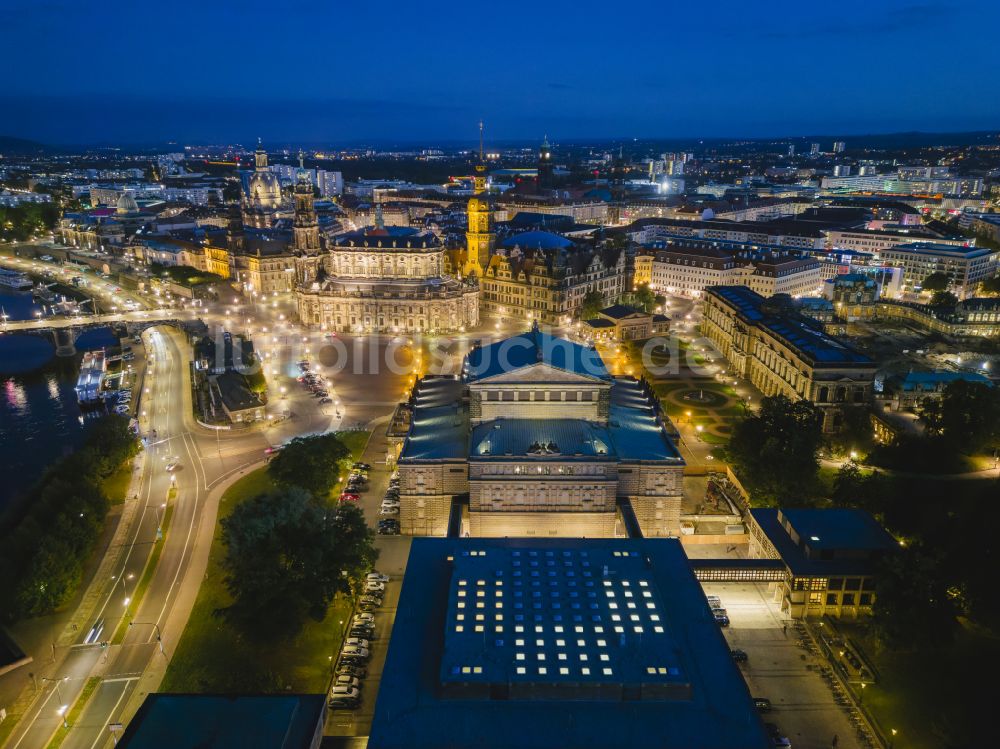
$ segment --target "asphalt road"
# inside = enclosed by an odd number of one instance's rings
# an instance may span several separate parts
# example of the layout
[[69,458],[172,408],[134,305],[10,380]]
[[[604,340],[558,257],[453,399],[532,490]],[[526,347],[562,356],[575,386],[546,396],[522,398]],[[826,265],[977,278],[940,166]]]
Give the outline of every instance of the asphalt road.
[[[178,582],[191,555],[193,534],[200,520],[204,497],[215,484],[247,464],[258,461],[268,443],[263,432],[208,433],[194,424],[189,407],[188,363],[190,355],[182,335],[170,329],[157,328],[144,335],[147,360],[143,397],[140,403],[142,433],[149,439],[137,496],[127,501],[139,503],[129,520],[124,547],[117,550],[117,560],[90,621],[104,620],[104,631],[99,639],[109,641],[125,616],[126,604],[134,595],[150,554],[158,543],[164,544],[156,569],[122,642],[103,649],[100,644],[84,644],[90,624],[79,627],[71,647],[57,649],[55,662],[38,675],[39,699],[7,744],[14,749],[44,746],[55,732],[62,729],[58,709],[73,702],[89,676],[100,675],[103,680],[81,719],[70,728],[64,746],[92,748],[112,738],[106,726],[120,718],[120,711],[152,658],[161,657],[156,637],[157,627],[162,627],[178,594]],[[172,485],[177,493],[169,500],[174,512],[168,534],[157,542],[157,533]],[[164,648],[172,647],[180,633],[162,631]],[[179,465],[172,474],[165,469],[170,461]]]

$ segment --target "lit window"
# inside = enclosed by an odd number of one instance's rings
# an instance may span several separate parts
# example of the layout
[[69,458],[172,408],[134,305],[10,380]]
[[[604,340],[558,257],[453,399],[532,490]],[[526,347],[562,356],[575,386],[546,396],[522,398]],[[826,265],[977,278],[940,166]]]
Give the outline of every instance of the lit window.
[[477,622],[478,621],[484,621],[484,614],[476,614],[475,618]]
[[497,602],[496,604],[496,608],[498,609],[502,609],[503,607],[503,603],[501,602]]
[[642,587],[647,587],[648,585],[649,584],[645,581],[639,581],[639,585]]
[[618,608],[618,605],[616,603],[612,602],[610,603],[609,604],[609,609],[611,609],[613,610]]
[[622,586],[624,587],[628,587],[630,586],[630,582],[628,581],[622,581]]
[[522,653],[516,653],[515,657],[517,661],[522,661],[525,659],[525,655]]
[[495,631],[499,633],[502,633],[503,631],[503,627],[502,625],[498,625],[495,627]]
[[595,626],[594,628],[594,632],[598,634],[602,634],[604,630],[602,626]]
[[581,662],[585,662],[589,659],[588,658],[587,654],[583,653],[579,654],[579,659]]
[[619,634],[625,633],[624,632],[624,627],[620,626],[614,626],[614,631]]
[[458,592],[458,596],[460,597],[464,597],[465,595],[465,591],[463,590],[459,590]]
[[544,653],[538,653],[537,656],[537,660],[540,661],[544,661],[546,660],[545,655]]
[[653,630],[657,633],[663,633],[665,629],[661,626],[655,626]]
[[569,671],[569,669],[565,667],[561,667],[558,672],[562,675],[568,675]]
[[485,596],[485,592],[480,590],[478,591],[477,592],[477,597],[483,597]]
[[559,647],[561,647],[565,646],[565,640],[561,639],[557,639],[555,644]]
[[630,620],[633,621],[640,621],[640,616],[636,614],[634,614],[630,616]]
[[655,610],[656,608],[655,604],[651,602],[647,602],[646,607],[649,610]]
[[625,591],[625,593],[624,594],[626,598],[632,598],[633,596],[632,592],[630,591]]
[[471,668],[467,666],[466,667],[462,667],[461,671],[464,675],[465,674],[471,673]]
[[598,647],[606,647],[606,640],[602,639],[598,639],[597,642]]
[[476,625],[475,628],[475,632],[483,632],[484,630],[483,626],[481,625]]
[[606,596],[609,598],[614,598],[615,596],[615,592],[611,590],[607,590],[609,591],[606,591]]
[[634,632],[637,633],[642,634],[643,632],[643,627],[641,626],[635,626],[634,628]]
[[481,666],[477,666],[473,668],[473,673],[477,674],[481,674],[482,672],[482,668]]
[[600,660],[603,662],[608,662],[609,658],[608,654],[604,653],[600,653]]
[[465,607],[465,603],[463,602],[458,602],[457,604],[457,608],[462,609],[466,608]]
[[584,630],[582,626],[575,626],[574,628],[574,632],[578,633],[582,633]]
[[544,647],[544,640],[540,639],[536,639],[536,646],[539,647]]
[[565,630],[564,629],[562,625],[556,625],[553,630],[557,633],[561,633]]
[[465,586],[467,583],[467,581],[463,579],[458,581],[458,585],[461,586]]
[[538,633],[542,633],[544,630],[543,626],[538,625],[536,626],[535,627],[535,632]]
[[558,653],[558,660],[563,660],[563,661],[567,659],[567,657],[565,653]]
[[516,646],[524,646],[524,642],[526,642],[522,639],[516,639],[515,642]]
[[538,674],[541,675],[546,675],[547,673],[547,668],[545,667],[539,667],[538,670]]
[[457,633],[460,633],[464,631],[464,629],[463,625],[458,625],[454,628]]
[[525,667],[516,667],[518,668],[516,670],[518,674],[522,675],[526,673],[526,671]]
[[644,598],[651,598],[652,596],[651,592],[647,590],[642,592]]
[[656,668],[654,667],[647,667],[646,672],[647,670],[647,674],[656,674]]
[[477,586],[481,586],[485,585],[485,580],[480,580],[482,579],[478,580],[477,581]]
[[604,668],[603,670],[603,674],[608,676],[612,675],[612,669],[610,668]]
[[616,622],[621,621],[621,616],[617,614],[612,615],[612,621]]
[[503,615],[501,614],[496,614],[495,616],[495,620],[498,621],[502,621],[503,619]]
[[650,620],[655,622],[656,621],[660,621],[660,616],[657,614],[652,614],[654,615],[650,615]]
[[581,674],[586,676],[590,674],[590,669],[586,667],[582,667],[584,668],[581,668]]
[[485,606],[484,602],[477,602],[476,604],[476,608],[480,609],[485,608]]
[[520,633],[524,631],[524,627],[521,625],[515,625],[515,632],[516,632]]
[[460,621],[464,620],[465,616],[464,614],[457,614],[456,617],[457,620]]

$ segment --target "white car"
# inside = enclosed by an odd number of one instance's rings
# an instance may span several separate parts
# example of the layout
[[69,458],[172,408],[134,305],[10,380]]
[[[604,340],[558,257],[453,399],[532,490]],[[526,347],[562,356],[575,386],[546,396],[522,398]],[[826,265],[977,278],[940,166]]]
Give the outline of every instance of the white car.
[[384,583],[376,581],[367,581],[365,585],[365,591],[369,593],[376,592],[384,592],[385,588]]
[[357,677],[353,677],[345,674],[346,675],[338,675],[334,683],[334,687],[342,687],[350,689],[360,689],[360,681]]
[[166,465],[166,471],[169,472],[174,472],[179,466],[180,465],[176,462],[171,462]]
[[363,612],[355,615],[354,620],[355,623],[374,623],[375,618],[373,613],[367,612]]
[[369,646],[369,642],[367,639],[354,637],[350,637],[345,640],[345,649],[348,647],[355,647],[367,652]]
[[367,581],[376,582],[386,582],[390,579],[388,575],[375,571],[368,573],[367,578],[366,576]]
[[362,647],[351,645],[345,645],[341,651],[341,656],[345,658],[369,658],[369,651],[366,647]]

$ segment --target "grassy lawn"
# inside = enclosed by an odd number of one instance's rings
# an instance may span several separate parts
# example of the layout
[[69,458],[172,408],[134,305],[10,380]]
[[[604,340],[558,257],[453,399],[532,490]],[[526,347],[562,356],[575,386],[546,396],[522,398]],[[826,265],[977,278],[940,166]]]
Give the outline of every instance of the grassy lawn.
[[132,465],[131,461],[126,461],[110,476],[102,482],[102,489],[112,505],[123,504],[130,484],[132,471],[131,469]]
[[[954,642],[935,650],[916,653],[890,653],[877,650],[863,625],[838,623],[838,628],[862,647],[877,668],[879,681],[865,688],[864,703],[887,735],[894,728],[898,731],[895,746],[907,749],[932,749],[975,745],[976,731],[986,731],[995,702],[993,689],[987,686],[1000,660],[1000,638],[968,626],[962,627]],[[996,745],[993,740],[980,745]]]
[[[214,613],[232,602],[223,582],[221,526],[218,522],[205,576],[188,623],[177,646],[159,691],[181,692],[229,692],[286,691],[314,693],[325,691],[330,673],[330,659],[339,648],[342,636],[340,623],[350,614],[351,602],[337,598],[323,623],[309,620],[295,640],[277,647],[249,641]],[[240,479],[221,497],[218,520],[226,518],[240,502],[270,489],[273,485],[263,468]],[[368,433],[360,433],[359,437],[344,434],[362,449]]]

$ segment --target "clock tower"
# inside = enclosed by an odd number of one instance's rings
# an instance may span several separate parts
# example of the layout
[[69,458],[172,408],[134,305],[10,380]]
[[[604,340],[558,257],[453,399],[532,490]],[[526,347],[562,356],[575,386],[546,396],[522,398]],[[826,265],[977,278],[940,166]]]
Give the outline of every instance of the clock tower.
[[464,275],[476,275],[481,278],[489,263],[495,240],[495,236],[490,227],[490,209],[486,187],[486,168],[483,150],[483,122],[480,120],[480,142],[479,161],[475,168],[473,183],[474,196],[469,200],[467,211],[468,222],[467,235],[467,257],[464,269]]

